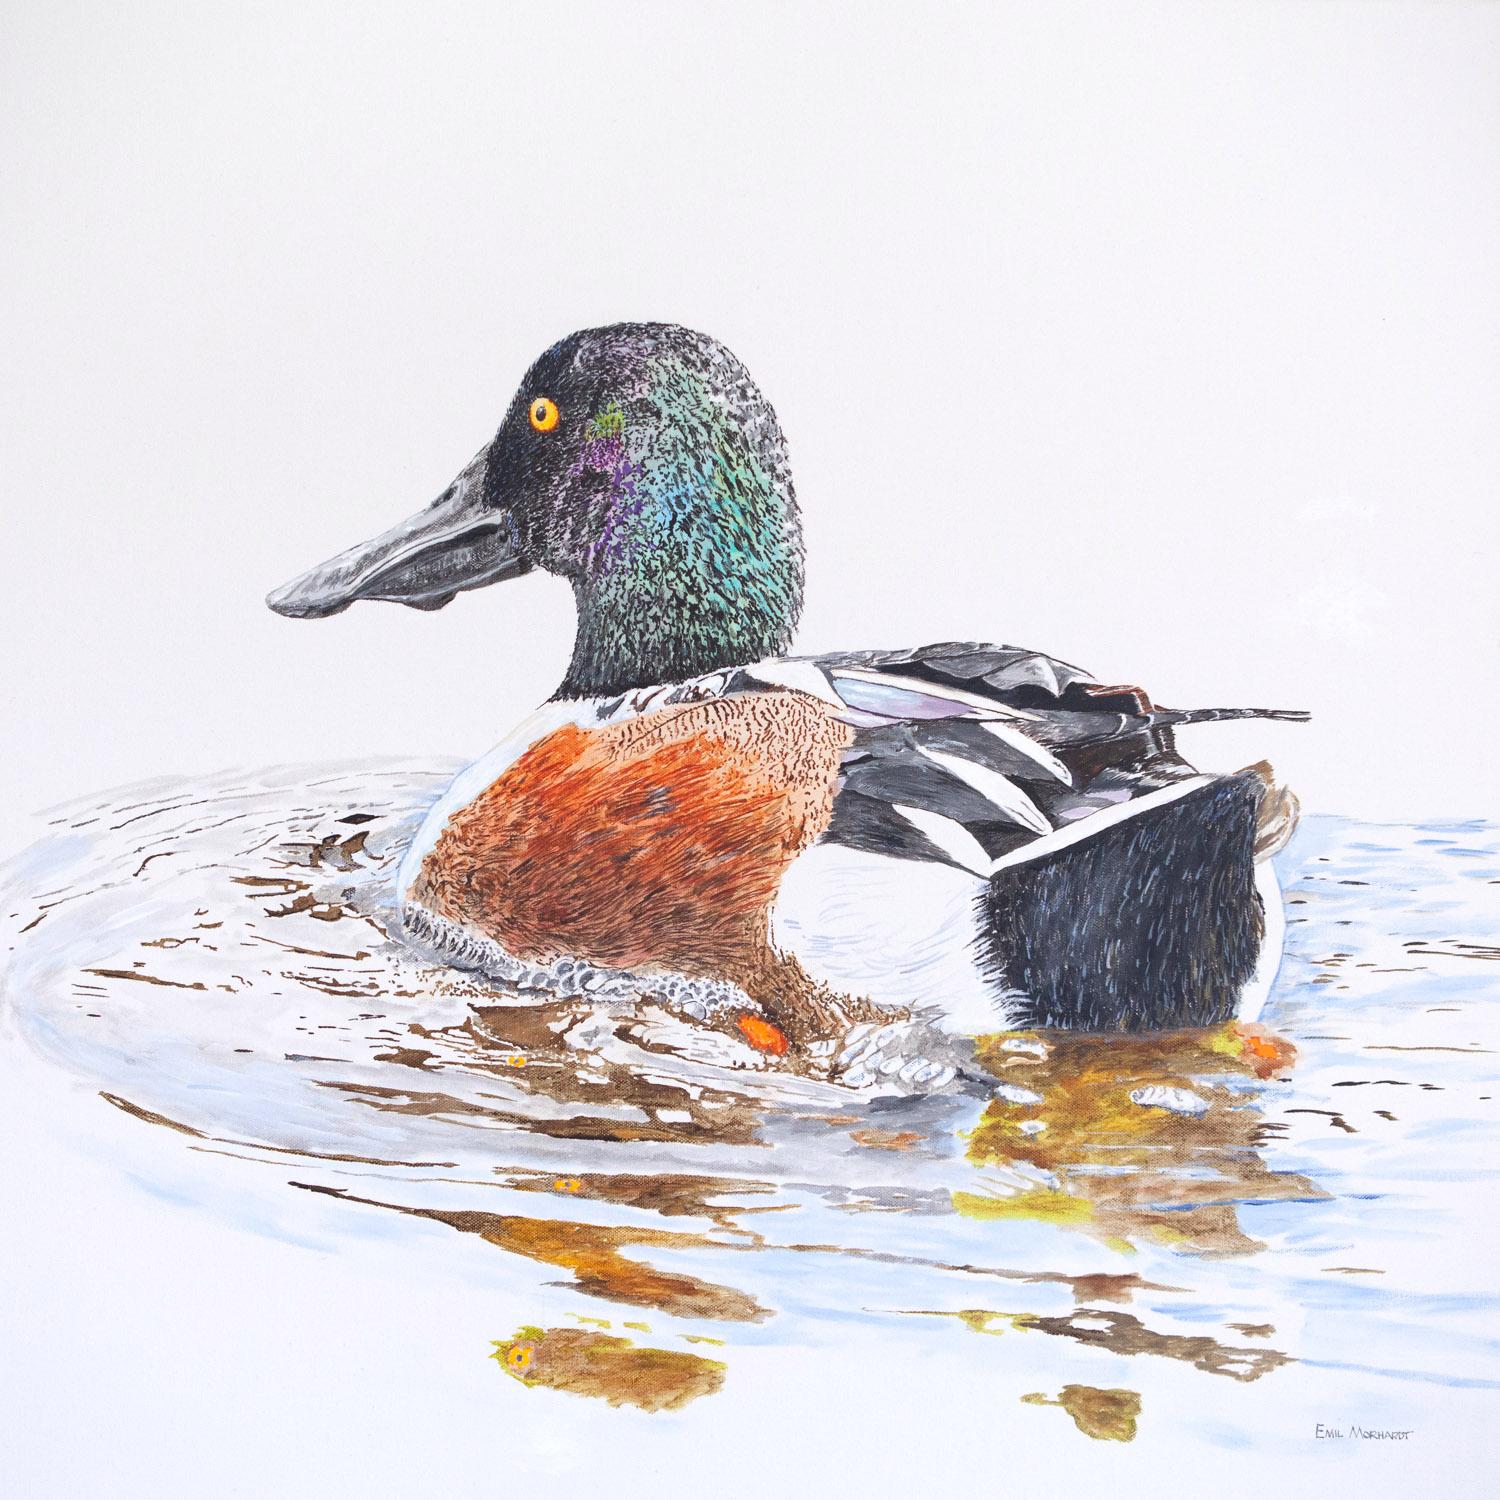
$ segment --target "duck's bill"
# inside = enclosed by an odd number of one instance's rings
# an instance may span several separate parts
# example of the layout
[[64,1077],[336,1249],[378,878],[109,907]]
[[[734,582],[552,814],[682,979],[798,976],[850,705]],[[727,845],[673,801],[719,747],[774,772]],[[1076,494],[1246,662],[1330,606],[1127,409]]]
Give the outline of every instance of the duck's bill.
[[439,609],[461,591],[477,588],[526,572],[529,566],[518,555],[514,521],[508,510],[484,504],[485,452],[481,452],[434,503],[381,535],[341,553],[269,593],[267,603],[272,610],[292,618],[318,618],[337,613],[359,599],[393,602],[424,610]]

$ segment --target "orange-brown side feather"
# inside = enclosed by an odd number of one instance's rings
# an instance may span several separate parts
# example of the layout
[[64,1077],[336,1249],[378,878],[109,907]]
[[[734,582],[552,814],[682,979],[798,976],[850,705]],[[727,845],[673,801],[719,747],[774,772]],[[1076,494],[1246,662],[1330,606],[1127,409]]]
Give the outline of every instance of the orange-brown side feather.
[[541,963],[568,954],[601,966],[662,968],[745,981],[764,972],[768,956],[769,910],[787,866],[827,828],[840,755],[850,734],[817,699],[794,693],[764,693],[672,707],[590,732],[567,725],[532,746],[477,799],[454,815],[424,862],[412,895],[433,912],[485,932],[515,956]]

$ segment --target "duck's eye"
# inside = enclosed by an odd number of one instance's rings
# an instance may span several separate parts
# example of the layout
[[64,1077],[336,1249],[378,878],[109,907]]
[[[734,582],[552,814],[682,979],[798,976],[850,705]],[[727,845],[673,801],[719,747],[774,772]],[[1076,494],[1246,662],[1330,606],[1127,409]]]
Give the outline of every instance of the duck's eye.
[[529,411],[530,423],[537,432],[549,432],[557,426],[560,416],[559,409],[553,401],[544,397],[539,397],[532,402]]

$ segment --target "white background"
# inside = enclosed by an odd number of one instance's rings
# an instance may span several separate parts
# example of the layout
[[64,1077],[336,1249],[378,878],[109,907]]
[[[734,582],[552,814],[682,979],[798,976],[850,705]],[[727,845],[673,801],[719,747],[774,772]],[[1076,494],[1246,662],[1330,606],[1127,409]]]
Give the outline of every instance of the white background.
[[[754,371],[787,427],[809,540],[809,648],[975,637],[1038,646],[1177,705],[1232,703],[1312,708],[1315,725],[1203,729],[1188,748],[1224,767],[1270,755],[1312,808],[1376,818],[1495,814],[1496,475],[1500,473],[1500,7],[1456,4],[606,5],[69,5],[50,0],[0,10],[0,460],[4,827],[54,800],[146,775],[360,754],[478,754],[557,683],[569,650],[572,602],[560,582],[536,576],[461,599],[435,616],[367,604],[326,623],[286,622],[263,609],[267,588],[425,503],[489,436],[530,358],[570,329],[625,318],[681,321],[723,338]],[[154,1200],[59,1145],[60,1078],[16,1079],[11,1102],[4,1274],[27,1353],[8,1370],[24,1494],[172,1494],[367,1492],[507,1493],[540,1468],[672,1493],[742,1492],[757,1463],[712,1478],[716,1453],[825,1455],[841,1408],[810,1355],[801,1428],[652,1438],[631,1463],[576,1447],[577,1408],[536,1410],[541,1435],[472,1467],[490,1391],[445,1391],[459,1356],[433,1345],[431,1315],[463,1294],[446,1284],[397,1293],[406,1259],[393,1250],[321,1257]],[[971,1462],[907,1432],[888,1452],[842,1453],[818,1486],[959,1486]],[[1158,1483],[1171,1453],[1115,1455],[1079,1442],[1066,1457],[1115,1489]],[[857,1397],[899,1427],[919,1383]],[[1463,1448],[1409,1455],[1432,1483]],[[1382,1456],[1370,1479],[1399,1479],[1408,1456]]]
[[488,437],[531,357],[570,329],[625,318],[681,321],[722,337],[756,374],[788,430],[810,549],[805,646],[846,647],[972,637],[1040,647],[1177,704],[1309,707],[1315,726],[1200,729],[1188,749],[1225,768],[1269,754],[1311,807],[1379,818],[1494,813],[1497,495],[1500,453],[1500,9],[1451,4],[1066,5],[1041,5],[6,6],[0,80],[4,122],[2,685],[8,819],[68,795],[148,775],[363,753],[478,754],[557,684],[572,640],[571,595],[545,575],[468,595],[434,616],[368,603],[326,623],[286,622],[262,607],[267,588],[426,503]]

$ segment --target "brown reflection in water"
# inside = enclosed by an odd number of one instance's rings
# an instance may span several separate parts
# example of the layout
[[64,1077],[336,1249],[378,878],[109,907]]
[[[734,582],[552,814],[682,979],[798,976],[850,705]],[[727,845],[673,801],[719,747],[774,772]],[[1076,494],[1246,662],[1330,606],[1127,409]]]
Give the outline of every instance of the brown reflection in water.
[[[588,1113],[586,1103],[579,1106],[582,1112],[554,1118],[527,1112],[521,1102],[510,1108],[479,1103],[435,1090],[417,1090],[327,1079],[317,1085],[344,1093],[350,1100],[384,1112],[417,1116],[464,1116],[498,1125],[523,1128],[530,1134],[554,1139],[611,1142],[708,1140],[744,1145],[754,1141],[756,1116],[746,1101],[734,1101],[708,1119],[701,1100],[688,1101],[679,1090],[655,1087],[639,1079],[633,1092],[622,1089],[620,1099],[655,1099],[656,1107],[669,1109],[688,1118],[663,1120],[656,1116],[624,1118]],[[551,1078],[534,1092],[578,1105],[577,1095]]]
[[894,1131],[871,1128],[853,1130],[850,1137],[857,1143],[868,1148],[892,1151],[910,1151],[915,1147],[926,1143],[926,1136],[916,1131]]
[[1098,1273],[1070,1278],[1074,1297],[1077,1302],[1102,1301],[1129,1303],[1135,1290],[1144,1290],[1174,1292],[1182,1289],[1146,1282],[1134,1274],[1120,1274]]
[[[1128,1302],[1135,1291],[1179,1292],[1185,1289],[1147,1281],[1131,1273],[1070,1275],[949,1262],[830,1243],[770,1243],[744,1228],[738,1243],[684,1232],[413,1206],[358,1196],[345,1189],[296,1181],[290,1185],[363,1206],[383,1208],[475,1234],[501,1250],[572,1271],[577,1290],[619,1303],[651,1307],[680,1316],[729,1321],[759,1322],[773,1314],[744,1292],[683,1273],[664,1273],[621,1253],[623,1247],[653,1246],[659,1248],[750,1252],[768,1249],[983,1276],[1026,1285],[1067,1284],[1076,1299]],[[980,1326],[992,1317],[1048,1333],[1069,1333],[1071,1320],[1028,1314],[1001,1314],[978,1311],[953,1313],[978,1331],[997,1331]],[[1126,1315],[1080,1308],[1074,1318],[1123,1318],[1142,1329],[1141,1338],[1177,1348],[1168,1335],[1157,1336]],[[597,1196],[609,1200],[606,1177]],[[1170,1352],[1164,1347],[1152,1347],[1145,1352]]]
[[630,1305],[651,1307],[680,1317],[759,1322],[772,1314],[747,1294],[682,1273],[664,1273],[621,1253],[624,1246],[648,1246],[671,1249],[723,1248],[721,1243],[700,1235],[642,1227],[628,1227],[404,1205],[357,1196],[339,1188],[300,1182],[291,1185],[360,1205],[382,1208],[443,1224],[461,1232],[474,1234],[503,1251],[571,1271],[579,1291]]
[[722,1387],[726,1368],[722,1362],[688,1352],[636,1346],[630,1339],[589,1329],[523,1327],[509,1340],[495,1341],[492,1357],[515,1379],[529,1387],[540,1386],[606,1400],[612,1406],[628,1404],[649,1412],[678,1409],[703,1396],[714,1394]]
[[1026,1164],[1050,1175],[1050,1183],[1014,1195],[954,1192],[957,1211],[976,1218],[1035,1218],[1082,1230],[1113,1244],[1143,1237],[1206,1257],[1248,1254],[1264,1247],[1240,1229],[1234,1200],[1310,1200],[1329,1196],[1307,1177],[1269,1170],[1256,1150],[1268,1135],[1253,1097],[1264,1080],[1285,1073],[1295,1055],[1289,1043],[1257,1028],[1228,1026],[1147,1036],[1025,1032],[981,1040],[979,1060],[1004,1083],[1026,1092],[990,1100],[969,1142],[968,1156],[977,1166]]
[[101,978],[145,983],[162,987],[199,991],[203,991],[207,988],[201,981],[183,982],[166,979],[140,970],[129,970],[114,968],[86,968],[81,971]]
[[973,1332],[999,1336],[1008,1331],[1036,1331],[1067,1338],[1117,1354],[1130,1355],[1141,1354],[1176,1359],[1204,1371],[1248,1383],[1293,1360],[1292,1356],[1267,1348],[1249,1349],[1225,1345],[1206,1335],[1177,1335],[1153,1330],[1132,1314],[1114,1310],[1084,1307],[1064,1317],[976,1308],[956,1310],[904,1309],[908,1316],[950,1317]]
[[700,1217],[728,1229],[739,1229],[735,1218],[745,1214],[783,1211],[790,1206],[783,1201],[761,1205],[724,1204],[713,1200],[744,1195],[770,1195],[775,1192],[771,1183],[685,1174],[593,1174],[565,1177],[544,1173],[530,1175],[514,1172],[507,1175],[507,1187],[520,1191],[558,1194],[656,1212],[666,1217]]
[[1132,1314],[1111,1310],[1084,1308],[1064,1318],[1020,1313],[1013,1322],[1015,1327],[1051,1333],[1121,1354],[1150,1354],[1184,1361],[1202,1370],[1248,1383],[1291,1361],[1291,1356],[1269,1348],[1247,1349],[1223,1345],[1207,1335],[1178,1335],[1153,1331]]
[[[294,845],[282,844],[281,851],[289,863],[311,869],[330,869],[348,873],[359,867],[359,856],[366,853],[365,846],[370,830],[362,828],[356,832],[342,837],[336,832],[325,833],[315,843]],[[351,817],[340,818],[339,822],[348,823],[364,815],[356,814]]]
[[283,1146],[213,1135],[136,1104],[108,1091],[100,1091],[99,1097],[123,1112],[145,1123],[160,1126],[200,1141],[222,1146],[235,1146],[246,1150],[268,1152],[314,1160],[387,1167],[452,1168],[457,1164],[449,1161],[396,1160],[352,1153],[322,1152],[308,1148]]
[[100,1091],[99,1097],[118,1109],[145,1123],[157,1125],[198,1140],[211,1140],[216,1139],[193,1127],[137,1105],[108,1091]]
[[[634,1048],[629,1065],[591,1050],[575,1050],[560,1038],[570,1027],[597,1017],[600,1010],[584,1000],[490,1005],[471,1002],[471,1014],[458,1024],[435,1029],[412,1023],[406,1030],[416,1043],[398,1042],[375,1056],[375,1060],[413,1067],[432,1078],[451,1066],[471,1080],[475,1074],[504,1080],[508,1096],[494,1095],[494,1104],[456,1098],[429,1087],[419,1090],[330,1079],[322,1083],[370,1107],[392,1113],[478,1117],[556,1139],[623,1142],[710,1142],[751,1145],[757,1140],[763,1106],[730,1088],[697,1083],[690,1089],[672,1077],[669,1065],[656,1074],[648,1054]],[[540,1114],[527,1108],[527,1095],[567,1106],[566,1114]],[[637,1021],[622,1015],[616,1022],[622,1037]]]
[[1141,1395],[1128,1389],[1103,1388],[1071,1384],[1060,1389],[1057,1399],[1050,1399],[1040,1392],[1030,1393],[1019,1398],[1030,1405],[1061,1407],[1067,1412],[1080,1432],[1093,1439],[1128,1442],[1134,1439],[1141,1406]]

